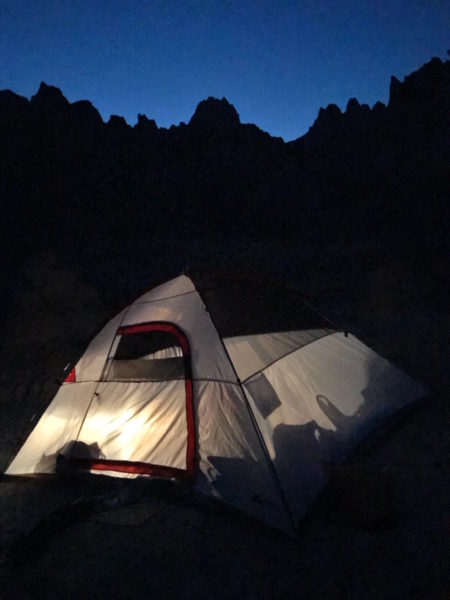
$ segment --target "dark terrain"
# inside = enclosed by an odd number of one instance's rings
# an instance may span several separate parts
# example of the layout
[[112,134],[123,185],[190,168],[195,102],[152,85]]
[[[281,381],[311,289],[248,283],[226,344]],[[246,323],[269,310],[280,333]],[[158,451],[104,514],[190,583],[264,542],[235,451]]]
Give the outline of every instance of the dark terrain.
[[327,488],[293,541],[233,512],[193,497],[189,490],[134,482],[128,484],[95,476],[93,480],[0,480],[0,593],[9,598],[65,597],[290,598],[450,598],[450,541],[449,343],[450,319],[449,286],[450,63],[435,58],[401,82],[392,77],[388,104],[369,107],[350,99],[344,114],[333,104],[322,110],[307,134],[288,144],[248,124],[241,124],[236,110],[227,101],[210,98],[200,103],[189,123],[162,129],[141,114],[134,128],[115,115],[106,124],[88,100],[69,104],[59,89],[43,84],[30,101],[9,91],[0,91],[0,251],[1,327],[0,366],[0,470],[5,468],[35,419],[55,394],[66,363],[75,361],[100,326],[156,280],[173,277],[185,269],[244,271],[275,278],[298,290],[332,320],[356,334],[376,350],[430,386],[432,393],[351,461],[391,474],[395,484],[395,519],[377,531],[344,516],[345,494]]

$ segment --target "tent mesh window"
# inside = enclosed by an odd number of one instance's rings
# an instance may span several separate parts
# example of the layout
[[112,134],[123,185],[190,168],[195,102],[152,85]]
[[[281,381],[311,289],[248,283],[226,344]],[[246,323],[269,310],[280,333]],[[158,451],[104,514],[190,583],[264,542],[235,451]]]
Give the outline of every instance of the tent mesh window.
[[119,340],[114,356],[109,360],[110,364],[105,377],[106,381],[166,381],[176,379],[184,379],[185,375],[184,362],[182,350],[176,338],[171,332],[153,330],[136,332],[118,336]]

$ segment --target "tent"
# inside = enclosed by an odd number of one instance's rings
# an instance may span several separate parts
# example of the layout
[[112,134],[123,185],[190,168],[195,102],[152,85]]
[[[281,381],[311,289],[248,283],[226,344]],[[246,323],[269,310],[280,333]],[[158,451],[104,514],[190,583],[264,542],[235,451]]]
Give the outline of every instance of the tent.
[[196,278],[182,275],[146,292],[111,320],[90,343],[6,471],[8,475],[50,473],[69,468],[122,477],[152,476],[190,480],[197,491],[221,499],[279,529],[289,530],[298,523],[327,479],[322,468],[325,461],[341,462],[374,425],[426,393],[425,387],[392,365],[352,335],[339,330],[291,291],[247,277],[207,276]]

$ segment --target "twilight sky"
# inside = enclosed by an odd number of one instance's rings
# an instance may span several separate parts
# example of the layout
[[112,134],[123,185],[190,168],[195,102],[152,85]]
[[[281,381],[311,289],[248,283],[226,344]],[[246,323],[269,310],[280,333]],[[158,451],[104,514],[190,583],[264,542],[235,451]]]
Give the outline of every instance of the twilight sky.
[[291,140],[305,133],[316,117],[320,107],[336,102],[343,110],[350,96],[372,105],[378,100],[387,101],[390,75],[402,78],[435,56],[445,59],[450,43],[450,0],[65,0],[0,0],[0,89],[10,89],[27,97],[35,94],[41,80],[60,88],[69,101],[89,99],[107,121],[110,114],[122,114],[130,124],[136,123],[137,113],[143,113],[163,127],[189,120],[198,102],[209,96],[226,97],[236,108],[243,122],[252,122],[271,134]]

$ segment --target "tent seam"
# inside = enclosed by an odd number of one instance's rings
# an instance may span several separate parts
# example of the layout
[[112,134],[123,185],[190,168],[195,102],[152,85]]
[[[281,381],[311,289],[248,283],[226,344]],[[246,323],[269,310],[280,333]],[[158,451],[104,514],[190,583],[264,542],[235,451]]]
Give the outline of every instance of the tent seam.
[[294,353],[326,337],[337,334],[343,332],[334,330],[324,334],[310,341],[303,345],[299,346],[277,358],[262,368],[256,371],[241,381],[244,384],[257,375],[264,372],[267,369],[274,365],[281,360]]
[[[110,380],[101,380],[98,382],[121,383],[159,383],[169,381],[181,381],[184,379],[180,377],[180,378],[165,379],[159,380],[141,379],[143,380],[132,379],[128,380],[124,379]],[[234,381],[222,379],[210,378],[191,378],[191,381],[200,383],[204,382],[221,383],[234,385],[238,386],[240,385],[238,381]],[[82,381],[77,381],[73,383],[63,384],[66,385],[70,385],[84,383],[97,383],[97,380],[84,380]]]
[[[295,533],[295,519],[293,514],[290,509],[287,499],[275,468],[272,461],[260,429],[259,428],[245,392],[243,386],[242,382],[239,377],[234,364],[211,314],[208,310],[199,291],[196,290],[202,302],[206,312],[217,334],[223,348],[237,379],[237,383],[241,390],[247,411],[259,442],[275,484],[278,488],[283,505],[291,523],[292,533]],[[189,277],[194,286],[195,287],[193,280]]]
[[[197,292],[198,291],[194,289],[186,292],[184,292],[170,296],[163,297],[150,300],[138,301],[137,299],[136,301],[132,303],[132,305],[145,304],[146,304],[163,301],[176,298],[187,295]],[[152,292],[147,292],[150,293]]]

